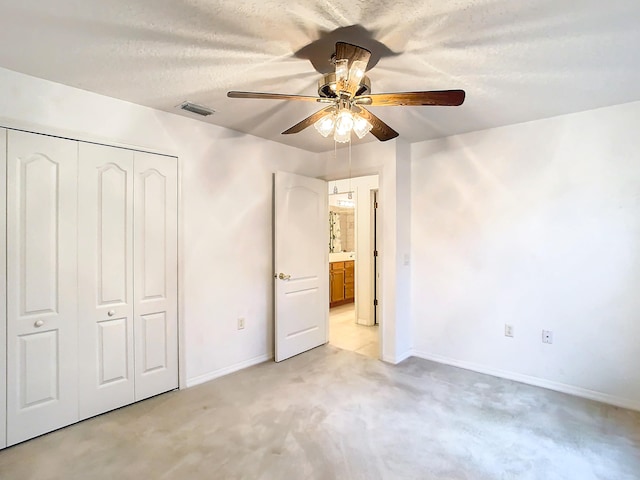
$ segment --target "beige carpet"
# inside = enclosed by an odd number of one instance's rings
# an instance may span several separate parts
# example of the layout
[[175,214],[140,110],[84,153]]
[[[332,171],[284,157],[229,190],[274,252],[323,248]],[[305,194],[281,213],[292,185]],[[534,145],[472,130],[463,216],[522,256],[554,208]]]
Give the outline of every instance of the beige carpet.
[[278,364],[268,362],[190,389],[166,394],[0,451],[0,476],[1,480],[142,479],[271,479],[276,480],[327,479],[550,480],[628,480],[640,478],[640,414],[538,388],[416,359],[395,366],[326,345]]

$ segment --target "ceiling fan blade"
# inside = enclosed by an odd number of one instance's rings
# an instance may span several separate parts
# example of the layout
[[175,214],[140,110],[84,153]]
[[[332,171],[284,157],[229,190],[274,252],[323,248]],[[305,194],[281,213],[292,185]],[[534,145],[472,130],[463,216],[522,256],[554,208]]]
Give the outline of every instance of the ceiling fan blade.
[[462,90],[446,90],[442,91],[403,92],[393,93],[387,93],[366,95],[358,97],[355,99],[359,104],[371,106],[424,106],[428,105],[443,106],[460,106],[464,101],[466,93]]
[[262,99],[285,100],[294,100],[301,101],[318,102],[320,98],[311,96],[294,95],[271,93],[252,92],[234,91],[229,91],[226,95],[230,98],[241,98]]
[[334,106],[329,106],[311,115],[295,125],[281,133],[284,134],[291,134],[298,133],[303,130],[312,125],[323,117],[328,114],[334,110]]
[[[366,71],[371,54],[369,50],[363,48],[355,45],[343,42],[336,42],[336,71],[337,91],[349,92],[349,97],[352,98],[358,90],[362,79]],[[341,72],[342,67],[347,70]]]
[[399,134],[376,116],[360,106],[354,106],[353,108],[357,114],[368,121],[372,126],[371,132],[379,141],[386,141],[397,137]]

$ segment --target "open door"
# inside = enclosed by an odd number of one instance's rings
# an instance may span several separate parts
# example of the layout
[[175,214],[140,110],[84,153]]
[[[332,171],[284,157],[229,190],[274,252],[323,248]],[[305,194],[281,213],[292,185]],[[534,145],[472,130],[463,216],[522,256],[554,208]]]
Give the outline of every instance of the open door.
[[329,297],[328,222],[327,186],[325,181],[277,171],[274,183],[274,261],[275,347],[275,360],[278,362],[328,342]]

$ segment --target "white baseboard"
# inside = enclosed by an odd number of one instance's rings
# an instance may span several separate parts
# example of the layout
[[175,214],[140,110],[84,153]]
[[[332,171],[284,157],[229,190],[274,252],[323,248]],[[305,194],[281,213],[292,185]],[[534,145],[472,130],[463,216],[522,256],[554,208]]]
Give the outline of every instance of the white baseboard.
[[396,363],[399,363],[413,356],[413,351],[411,350],[409,350],[401,354],[396,357]]
[[599,392],[575,386],[509,371],[501,370],[470,362],[454,359],[439,355],[413,350],[412,355],[416,357],[489,375],[507,379],[564,393],[600,402],[619,407],[640,411],[640,401],[622,398]]
[[382,358],[383,361],[389,363],[396,365],[410,357],[414,355],[414,353],[411,349],[407,351],[394,357],[387,355],[383,355]]
[[358,325],[369,326],[374,326],[374,322],[367,318],[358,318],[357,317],[356,322]]
[[255,365],[270,360],[274,358],[272,353],[262,355],[258,356],[211,372],[186,380],[186,387],[192,387],[212,380],[235,372]]

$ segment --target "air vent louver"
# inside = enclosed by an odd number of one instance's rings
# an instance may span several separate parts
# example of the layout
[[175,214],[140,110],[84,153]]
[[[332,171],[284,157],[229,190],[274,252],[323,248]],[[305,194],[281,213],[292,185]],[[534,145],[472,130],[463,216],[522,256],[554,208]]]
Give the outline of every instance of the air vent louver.
[[177,107],[183,110],[202,116],[207,116],[211,115],[216,112],[214,110],[204,106],[185,101]]

